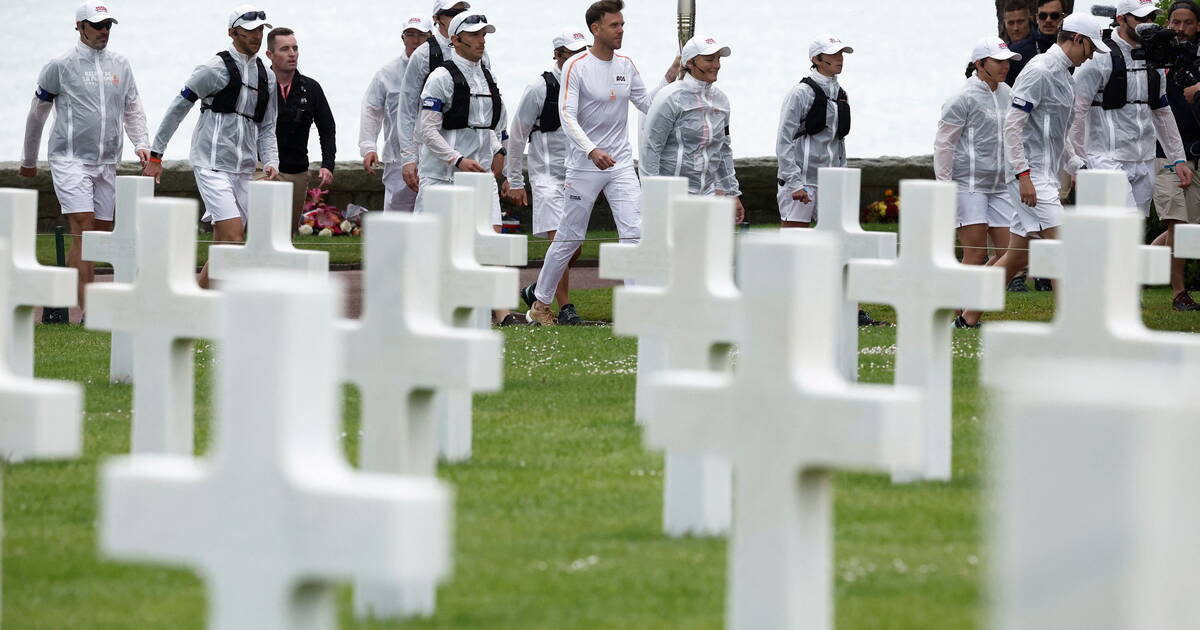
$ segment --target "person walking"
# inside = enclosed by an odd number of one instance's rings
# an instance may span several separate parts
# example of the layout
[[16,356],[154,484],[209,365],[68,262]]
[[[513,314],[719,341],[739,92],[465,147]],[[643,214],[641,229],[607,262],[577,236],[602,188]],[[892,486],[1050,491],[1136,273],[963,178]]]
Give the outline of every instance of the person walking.
[[123,132],[128,136],[143,165],[150,159],[150,146],[145,113],[131,67],[126,58],[108,49],[111,32],[118,21],[105,3],[89,0],[76,8],[74,23],[80,38],[72,49],[47,63],[40,72],[27,120],[20,177],[36,177],[38,156],[45,125],[53,110],[54,120],[48,147],[48,160],[56,196],[72,237],[66,262],[78,271],[77,299],[80,309],[85,311],[85,287],[94,280],[93,263],[82,260],[82,234],[89,230],[111,231],[115,216],[116,194],[116,167],[123,153]]
[[[373,175],[379,166],[383,166],[383,180],[385,191],[384,210],[413,212],[417,193],[405,184],[399,159],[401,153],[396,136],[396,122],[398,118],[399,94],[409,60],[419,46],[426,42],[432,29],[426,19],[417,14],[405,20],[402,35],[405,50],[401,55],[387,64],[375,74],[364,98],[361,114],[359,146],[365,172]],[[379,149],[377,142],[381,131],[383,136],[383,150]]]
[[278,113],[276,129],[280,159],[280,180],[293,183],[292,232],[297,231],[312,179],[310,174],[308,148],[310,132],[314,124],[318,131],[322,157],[317,177],[318,188],[327,189],[333,183],[336,155],[336,123],[322,87],[315,79],[298,72],[299,48],[293,29],[279,27],[267,34],[267,55],[278,86]]
[[[161,161],[171,138],[197,101],[201,102],[201,113],[194,132],[189,159],[205,209],[202,220],[213,224],[215,242],[242,243],[248,212],[249,184],[261,160],[265,179],[275,181],[280,180],[277,135],[278,88],[274,74],[268,71],[257,54],[261,48],[265,29],[269,27],[265,12],[251,5],[241,5],[232,11],[227,22],[231,45],[197,68],[171,103],[154,139],[152,154],[143,174],[159,179],[162,171]],[[208,288],[208,267],[207,262],[200,273],[200,287]]]
[[[581,30],[568,28],[556,35],[552,42],[554,64],[526,89],[510,124],[507,151],[505,197],[517,206],[528,206],[532,197],[532,214],[533,236],[554,240],[565,207],[566,197],[566,165],[568,140],[562,126],[558,107],[563,64],[573,56],[588,47],[588,38]],[[583,323],[569,297],[570,267],[579,257],[578,249],[569,262],[555,291],[554,299],[561,306],[555,323],[562,325],[579,325]],[[522,288],[522,297],[528,306],[532,306],[534,284]],[[528,188],[524,179],[523,168],[527,147],[529,175]]]
[[[934,145],[934,167],[936,180],[957,183],[957,236],[963,248],[962,263],[972,265],[994,264],[1008,245],[1010,228],[1015,209],[1008,185],[1009,171],[1003,140],[1004,121],[1012,103],[1011,90],[1004,82],[1011,60],[1019,61],[1022,56],[1011,51],[1008,45],[998,37],[985,37],[974,46],[965,86],[944,104]],[[988,253],[989,236],[997,254],[989,260]]]

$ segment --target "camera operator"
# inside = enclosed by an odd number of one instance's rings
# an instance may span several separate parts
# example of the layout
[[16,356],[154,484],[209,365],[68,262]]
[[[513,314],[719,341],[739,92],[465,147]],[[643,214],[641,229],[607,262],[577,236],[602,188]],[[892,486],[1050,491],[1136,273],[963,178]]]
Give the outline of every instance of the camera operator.
[[[1183,188],[1178,175],[1171,170],[1163,168],[1167,163],[1161,145],[1158,150],[1158,167],[1154,192],[1154,204],[1160,220],[1166,224],[1166,230],[1154,240],[1154,245],[1173,247],[1174,230],[1176,225],[1187,223],[1200,223],[1200,184]],[[1190,80],[1181,85],[1180,76],[1189,76],[1182,72],[1168,72],[1169,80],[1166,85],[1166,94],[1180,133],[1189,166],[1195,170],[1200,153],[1200,106],[1196,106],[1196,97],[1200,84]],[[1179,41],[1188,45],[1194,57],[1197,51],[1197,34],[1200,29],[1200,6],[1193,0],[1180,0],[1173,3],[1169,10],[1168,28],[1176,32]],[[1185,259],[1173,258],[1171,270],[1172,308],[1177,311],[1200,311],[1200,305],[1191,298],[1184,285]]]
[[1155,137],[1167,154],[1166,169],[1175,171],[1183,188],[1190,186],[1193,172],[1187,163],[1179,131],[1165,95],[1166,77],[1163,70],[1149,67],[1136,27],[1153,22],[1158,9],[1152,0],[1121,0],[1116,7],[1116,38],[1111,30],[1105,30],[1103,39],[1111,54],[1097,55],[1079,68],[1075,75],[1075,109],[1070,138],[1077,154],[1084,156],[1089,168],[1124,171],[1128,182],[1128,205],[1148,215],[1155,182],[1156,162]]

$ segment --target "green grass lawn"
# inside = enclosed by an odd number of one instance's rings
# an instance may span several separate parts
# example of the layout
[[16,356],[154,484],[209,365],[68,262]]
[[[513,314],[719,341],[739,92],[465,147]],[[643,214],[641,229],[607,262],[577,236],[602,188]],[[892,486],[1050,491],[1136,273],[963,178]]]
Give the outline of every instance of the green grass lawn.
[[[438,614],[429,620],[390,625],[357,623],[349,614],[349,589],[343,589],[341,628],[537,630],[720,629],[723,625],[726,556],[723,539],[669,540],[661,534],[662,457],[642,449],[640,432],[632,422],[635,342],[613,336],[607,327],[507,330],[506,384],[503,393],[477,397],[474,458],[470,463],[440,466],[440,475],[456,488],[455,576],[439,591]],[[3,626],[6,630],[203,629],[205,589],[191,571],[117,563],[99,557],[96,544],[98,467],[104,459],[128,450],[131,388],[106,382],[108,336],[71,326],[38,327],[38,376],[82,382],[87,389],[84,457],[76,462],[8,465],[4,479]],[[986,484],[984,393],[977,385],[980,345],[978,331],[955,331],[955,455],[953,482],[894,486],[882,475],[837,474],[836,589],[838,630],[945,630],[982,628],[982,584],[986,558],[982,542],[981,491]],[[888,382],[893,377],[895,330],[889,327],[862,330],[860,364],[863,381]],[[1200,331],[1197,315],[1171,313],[1166,290],[1149,290],[1144,299],[1147,322],[1159,329]],[[205,345],[198,356],[197,444],[204,452],[211,414],[212,348]],[[1052,309],[1051,294],[1009,294],[1009,310],[987,318],[1049,319]],[[577,305],[585,319],[608,319],[611,291],[578,291]],[[345,404],[345,449],[352,459],[357,451],[357,399],[349,390]],[[891,310],[872,305],[872,315],[890,320]]]

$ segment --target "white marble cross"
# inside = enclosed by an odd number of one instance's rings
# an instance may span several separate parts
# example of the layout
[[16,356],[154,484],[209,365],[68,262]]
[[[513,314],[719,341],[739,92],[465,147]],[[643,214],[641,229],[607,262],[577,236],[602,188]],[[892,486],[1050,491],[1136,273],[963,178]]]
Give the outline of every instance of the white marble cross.
[[1199,344],[1189,334],[1150,332],[1143,323],[1139,301],[1142,282],[1138,266],[1129,264],[1143,240],[1143,219],[1123,206],[1079,207],[1065,215],[1061,229],[1063,273],[1055,292],[1057,308],[1051,324],[995,322],[984,329],[982,380],[992,390],[997,445],[994,470],[997,523],[992,526],[993,585],[997,594],[991,627],[1003,630],[1186,628],[1200,618],[1196,597],[1197,503],[1187,498],[1199,472],[1194,453],[1200,427],[1194,416],[1194,382],[1200,367]]
[[906,207],[900,218],[901,249],[897,260],[854,260],[848,264],[846,296],[853,302],[879,302],[893,305],[897,315],[895,384],[912,386],[922,391],[925,410],[922,424],[924,452],[922,465],[916,470],[893,470],[893,479],[901,482],[950,479],[952,458],[952,326],[955,308],[979,310],[1002,310],[1005,298],[1004,273],[1000,268],[962,265],[955,256],[956,204],[957,188],[951,183],[912,180],[901,182],[901,195]]
[[71,307],[77,304],[77,273],[75,269],[42,266],[36,259],[37,191],[0,188],[0,239],[5,239],[9,245],[9,253],[0,260],[0,270],[8,279],[8,302],[12,308],[9,324],[3,333],[8,339],[8,354],[6,362],[15,375],[33,377],[34,347],[34,312],[36,307]]
[[[516,304],[519,287],[519,272],[515,269],[483,265],[478,261],[480,237],[484,235],[476,229],[476,218],[484,203],[491,204],[480,192],[482,185],[473,188],[457,185],[452,187],[441,187],[430,191],[425,205],[426,211],[438,217],[440,222],[439,274],[426,279],[426,286],[440,283],[439,309],[446,321],[454,327],[490,330],[490,313],[492,309],[510,308]],[[472,450],[472,389],[450,385],[439,392],[437,403],[439,452],[446,461],[464,461],[470,458]],[[494,360],[503,361],[502,344]],[[475,183],[487,181],[474,178]],[[482,321],[472,314],[482,315]]]
[[[371,214],[365,233],[365,264],[364,311],[361,319],[344,321],[346,380],[356,385],[360,393],[362,437],[360,444],[361,467],[365,471],[435,478],[437,454],[434,406],[435,394],[450,386],[467,392],[498,391],[502,383],[502,337],[494,332],[449,327],[439,313],[443,238],[443,220],[432,215]],[[355,609],[359,617],[390,618],[433,615],[436,582],[427,580],[416,583],[382,585],[360,580],[355,593]],[[469,191],[456,187],[428,191],[428,208],[451,206],[463,209],[470,208]]]
[[[860,169],[840,168],[822,168],[818,174],[818,186],[820,193],[820,208],[815,230],[835,238],[839,245],[841,270],[853,259],[894,259],[897,254],[897,234],[886,232],[867,232],[861,228],[860,218],[861,174]],[[837,331],[839,364],[844,375],[852,381],[857,380],[859,343],[858,302],[846,296],[843,300]]]
[[[687,178],[661,177],[647,177],[642,179],[641,207],[642,211],[641,237],[638,243],[604,243],[600,245],[599,277],[612,280],[619,280],[638,285],[660,287],[666,284],[671,266],[671,243],[668,226],[672,199],[688,196]],[[639,336],[635,393],[635,421],[642,425],[646,416],[645,401],[641,394],[645,389],[648,377],[664,368],[667,352],[662,341],[651,335]]]
[[[80,454],[82,446],[82,388],[76,383],[36,380],[13,371],[5,361],[0,361],[0,456],[12,463],[28,460],[73,458]],[[13,310],[9,298],[15,286],[13,281],[14,271],[9,265],[0,265],[0,329],[6,329]],[[0,260],[9,259],[7,238],[0,237]],[[8,335],[0,335],[0,357],[7,356]]]
[[[1122,171],[1100,170],[1081,170],[1077,177],[1077,206],[1121,207],[1127,203],[1127,176]],[[1035,277],[1062,280],[1064,264],[1061,241],[1037,239],[1030,242],[1029,263],[1030,274]],[[1141,245],[1135,255],[1139,278],[1144,285],[1156,285],[1170,282],[1171,248]]]
[[[614,334],[636,336],[642,349],[652,344],[662,351],[655,370],[728,370],[728,347],[736,338],[740,295],[733,283],[734,211],[731,198],[686,197],[686,187],[681,194],[653,209],[660,214],[669,214],[667,231],[672,244],[665,278],[659,283],[617,288],[613,296]],[[731,521],[731,467],[723,457],[667,450],[665,460],[663,531],[672,536],[725,534]],[[675,187],[675,180],[646,181],[649,189]],[[639,362],[639,380],[648,379],[655,373]],[[688,313],[687,318],[664,317],[671,312]]]
[[337,379],[323,378],[338,361],[334,345],[335,283],[312,283],[310,277],[294,272],[245,273],[226,284],[219,319],[222,344],[218,381],[219,399],[212,452],[205,459],[182,455],[133,455],[104,465],[101,482],[99,540],[102,551],[114,559],[195,567],[209,588],[208,628],[216,630],[332,630],[337,627],[334,581],[365,575],[383,582],[438,579],[449,574],[452,508],[449,491],[435,479],[378,475],[354,471],[345,461],[339,442],[340,420],[335,399]]
[[1174,237],[1174,256],[1179,258],[1192,259],[1200,259],[1200,225],[1176,225]]
[[742,311],[738,318],[739,352],[735,373],[665,372],[653,378],[647,392],[651,412],[645,437],[651,446],[724,455],[732,460],[735,472],[735,515],[731,545],[726,627],[732,630],[828,629],[832,627],[833,577],[831,471],[843,469],[883,471],[916,466],[920,458],[918,393],[909,388],[849,383],[838,366],[838,314],[843,300],[842,259],[834,239],[810,230],[795,234],[754,235],[743,239],[738,266]]
[[131,450],[135,453],[166,453],[190,455],[193,451],[194,340],[216,338],[218,292],[199,289],[195,273],[197,203],[192,200],[151,198],[140,200],[136,226],[139,234],[154,236],[140,239],[137,250],[137,277],[132,284],[92,284],[87,288],[88,328],[128,333],[133,340],[134,374]]
[[[139,204],[142,199],[154,198],[154,178],[134,176],[117,176],[115,222],[111,232],[101,231],[84,232],[82,236],[82,256],[84,260],[110,263],[113,268],[113,282],[121,284],[130,284],[134,282],[137,272],[137,221]],[[110,352],[110,381],[129,383],[133,380],[133,341],[130,335],[124,332],[114,332],[111,337]]]
[[494,229],[492,211],[497,195],[496,180],[491,173],[479,173],[455,172],[454,185],[472,189],[474,197],[474,254],[480,265],[522,267],[527,264],[528,249],[526,236],[496,233]]
[[326,281],[329,271],[328,252],[296,249],[292,243],[292,184],[284,182],[251,182],[245,245],[212,245],[209,250],[209,275],[211,279],[221,281],[230,279],[234,274],[248,270],[287,270],[305,273],[311,280]]

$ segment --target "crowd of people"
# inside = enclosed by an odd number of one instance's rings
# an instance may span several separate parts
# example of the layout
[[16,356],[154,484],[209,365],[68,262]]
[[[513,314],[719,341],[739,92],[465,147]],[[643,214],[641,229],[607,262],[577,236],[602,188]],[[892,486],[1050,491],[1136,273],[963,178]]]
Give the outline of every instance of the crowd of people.
[[[598,0],[586,8],[582,28],[566,28],[548,37],[553,64],[529,82],[510,118],[486,44],[499,27],[465,1],[435,0],[431,14],[409,16],[401,33],[405,51],[376,72],[362,103],[359,144],[365,171],[382,170],[386,211],[422,212],[429,187],[452,182],[455,171],[494,173],[496,185],[491,220],[501,230],[500,198],[532,208],[533,234],[552,239],[537,281],[520,291],[529,313],[494,312],[495,323],[580,324],[569,294],[569,268],[578,255],[598,196],[604,193],[622,241],[637,242],[641,224],[639,176],[684,176],[691,194],[731,196],[740,222],[745,215],[731,147],[731,101],[716,85],[728,47],[709,34],[691,38],[661,78],[648,87],[633,60],[621,54],[625,28],[623,0]],[[1191,184],[1200,146],[1200,123],[1194,102],[1199,86],[1180,86],[1132,52],[1141,45],[1136,26],[1154,20],[1159,10],[1151,0],[1120,0],[1111,29],[1089,14],[1066,14],[1061,0],[1040,0],[1033,14],[1024,0],[1012,0],[1003,16],[1004,37],[983,37],[971,53],[966,84],[944,105],[935,140],[935,177],[958,184],[958,228],[965,264],[1000,264],[1015,287],[1026,264],[1028,239],[1055,238],[1065,194],[1078,168],[1120,169],[1129,176],[1129,205],[1148,214],[1152,201],[1168,227],[1156,243],[1171,245],[1175,224],[1200,221],[1200,193]],[[249,183],[255,178],[293,182],[296,220],[310,184],[308,144],[312,126],[319,130],[322,159],[316,178],[323,187],[333,182],[336,126],[320,84],[298,71],[299,47],[294,31],[269,25],[265,11],[246,4],[228,14],[229,46],[196,69],[173,99],[152,141],[128,60],[106,49],[116,18],[103,2],[88,0],[75,11],[79,43],[42,69],[30,111],[21,174],[35,176],[43,126],[55,111],[48,156],[55,189],[73,234],[112,228],[116,166],[127,134],[149,177],[159,177],[168,143],[195,103],[201,103],[189,159],[216,241],[241,242],[246,226]],[[837,80],[854,48],[834,35],[821,35],[807,47],[812,70],[784,95],[777,137],[779,215],[782,228],[809,228],[819,215],[818,170],[846,164],[845,140],[851,130],[851,102]],[[1169,9],[1170,26],[1195,46],[1200,10],[1194,0],[1180,0]],[[1172,275],[1174,309],[1200,310],[1183,286],[1183,267],[1177,263]],[[637,163],[629,138],[630,104],[645,114]],[[81,272],[80,304],[91,273],[76,238],[69,259]],[[959,327],[978,327],[979,313],[965,312],[955,322]],[[265,38],[269,68],[257,57]],[[875,323],[860,311],[860,324]]]

